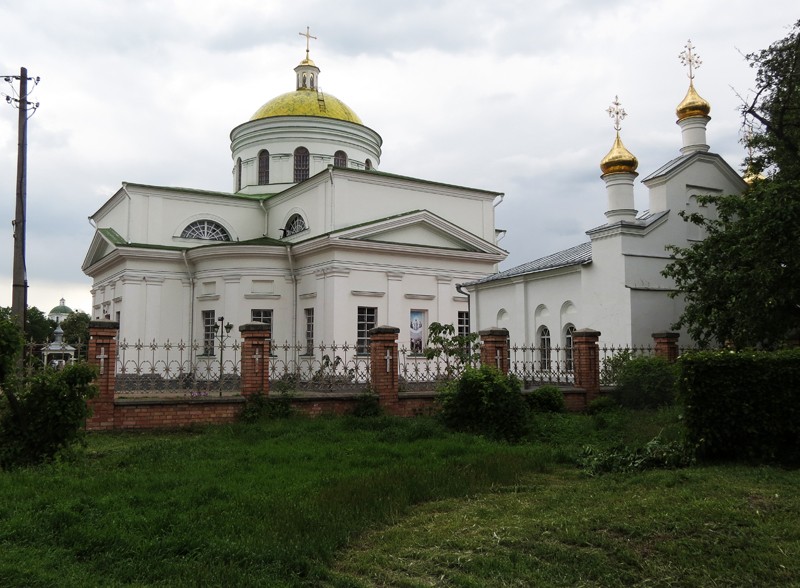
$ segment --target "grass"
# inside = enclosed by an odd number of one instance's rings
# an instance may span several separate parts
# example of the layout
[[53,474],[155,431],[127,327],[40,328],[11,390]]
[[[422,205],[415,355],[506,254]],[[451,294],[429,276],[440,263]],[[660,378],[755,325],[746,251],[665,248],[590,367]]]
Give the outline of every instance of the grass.
[[595,416],[541,415],[535,422],[528,442],[516,447],[446,432],[430,419],[293,419],[158,435],[122,434],[90,436],[88,448],[67,460],[37,468],[0,473],[0,585],[7,586],[302,586],[681,586],[800,585],[800,496],[796,494],[800,473],[776,468],[723,465],[588,478],[573,465],[586,442],[605,449],[621,444],[639,444],[657,435],[675,439],[682,433],[676,410],[653,413],[614,413]]

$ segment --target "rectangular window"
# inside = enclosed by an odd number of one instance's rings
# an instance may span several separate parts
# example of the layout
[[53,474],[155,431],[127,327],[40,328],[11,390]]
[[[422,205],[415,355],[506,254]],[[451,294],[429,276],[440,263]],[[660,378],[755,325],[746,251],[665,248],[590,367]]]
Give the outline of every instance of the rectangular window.
[[470,315],[469,311],[458,311],[457,335],[462,336],[467,336],[470,332]]
[[305,308],[305,315],[306,327],[305,332],[306,344],[305,353],[307,355],[313,355],[314,351],[314,308]]
[[273,309],[251,309],[251,322],[255,322],[262,323],[267,325],[267,329],[270,335],[269,339],[270,347],[270,355],[275,356],[273,329]]
[[377,307],[365,307],[359,306],[357,313],[357,339],[356,350],[358,354],[368,354],[370,350],[369,330],[377,326]]
[[203,339],[203,355],[210,356],[215,355],[215,329],[216,325],[215,310],[209,310],[207,311],[202,311]]

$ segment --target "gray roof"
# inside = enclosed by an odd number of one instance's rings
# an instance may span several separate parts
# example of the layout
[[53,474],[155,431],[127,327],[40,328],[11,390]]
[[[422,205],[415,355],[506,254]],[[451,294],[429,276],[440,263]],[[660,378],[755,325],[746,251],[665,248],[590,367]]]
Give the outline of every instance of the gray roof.
[[644,182],[667,174],[671,171],[679,167],[691,158],[700,152],[694,152],[682,155],[668,162],[652,173],[640,181]]
[[591,242],[586,242],[581,244],[526,263],[480,279],[464,285],[480,284],[522,275],[560,268],[591,263],[592,259],[592,249]]

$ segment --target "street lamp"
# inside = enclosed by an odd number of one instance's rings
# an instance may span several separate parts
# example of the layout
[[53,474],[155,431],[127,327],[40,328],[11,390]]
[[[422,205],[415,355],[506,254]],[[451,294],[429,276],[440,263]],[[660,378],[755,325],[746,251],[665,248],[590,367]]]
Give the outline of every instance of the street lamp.
[[223,388],[224,358],[223,358],[225,343],[230,336],[230,333],[234,326],[229,321],[226,325],[224,317],[219,317],[218,324],[215,324],[215,337],[219,342],[219,348],[220,352],[219,359],[220,363],[219,382],[220,389],[219,392],[220,397],[222,396]]

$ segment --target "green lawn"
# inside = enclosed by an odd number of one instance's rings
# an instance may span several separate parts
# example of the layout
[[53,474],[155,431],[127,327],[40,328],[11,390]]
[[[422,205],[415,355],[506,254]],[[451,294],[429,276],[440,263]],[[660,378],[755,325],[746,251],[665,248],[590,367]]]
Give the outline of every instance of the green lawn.
[[619,443],[640,443],[661,432],[669,438],[681,434],[676,411],[599,416],[558,415],[538,417],[528,442],[514,447],[445,431],[430,419],[292,419],[160,435],[124,434],[90,436],[88,447],[68,460],[38,468],[0,473],[0,586],[224,585],[229,586],[430,586],[633,586],[800,586],[800,497],[796,494],[800,473],[767,467],[721,466],[588,477],[573,465],[584,442],[606,447]]

